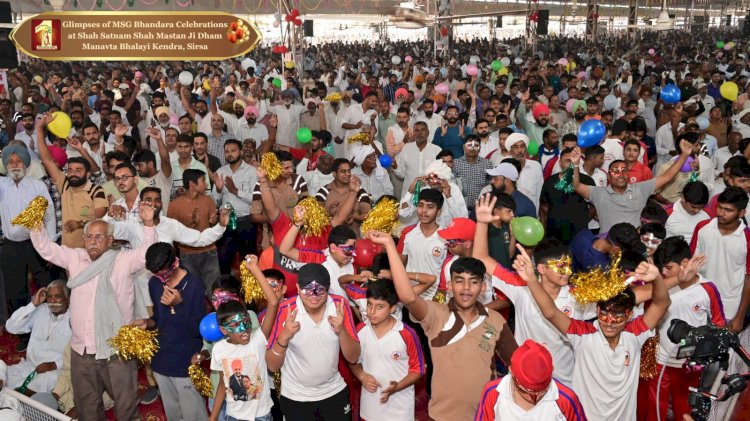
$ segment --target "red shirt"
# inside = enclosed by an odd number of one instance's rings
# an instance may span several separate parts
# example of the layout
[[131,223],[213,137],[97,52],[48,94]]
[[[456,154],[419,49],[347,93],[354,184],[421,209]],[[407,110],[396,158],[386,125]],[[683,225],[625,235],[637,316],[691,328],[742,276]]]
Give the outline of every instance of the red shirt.
[[645,181],[650,180],[653,176],[652,172],[649,167],[640,162],[636,161],[632,168],[629,169],[629,183],[633,184]]

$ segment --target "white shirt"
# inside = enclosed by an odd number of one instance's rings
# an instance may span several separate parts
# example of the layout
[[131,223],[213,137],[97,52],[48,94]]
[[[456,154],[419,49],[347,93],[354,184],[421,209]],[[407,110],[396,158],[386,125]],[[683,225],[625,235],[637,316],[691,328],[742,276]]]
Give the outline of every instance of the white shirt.
[[731,157],[741,155],[738,149],[733,155],[729,150],[729,146],[725,146],[718,149],[715,158],[716,164],[715,168],[718,174],[722,174],[724,171],[724,166]]
[[365,112],[363,109],[362,104],[353,104],[346,109],[340,119],[339,124],[344,132],[344,139],[346,144],[346,139],[360,132],[362,129],[344,129],[342,124],[351,124],[355,125],[361,122],[365,125],[370,125],[370,118],[372,115],[376,115],[376,110],[372,109]]
[[26,354],[26,360],[35,365],[47,362],[55,362],[58,370],[63,368],[63,354],[72,334],[68,311],[58,316],[53,315],[49,308],[47,302],[36,307],[32,302],[15,311],[6,322],[6,329],[9,333],[18,334],[31,333]]
[[[439,226],[444,227],[449,225],[454,218],[464,217],[468,217],[468,210],[461,190],[455,182],[449,182],[451,189],[451,198],[445,198],[443,206],[437,217],[437,222]],[[407,191],[402,198],[399,206],[399,219],[401,226],[408,226],[417,223],[418,219],[416,212],[417,208],[412,202],[413,198],[413,194]]]
[[[224,234],[226,227],[219,224],[202,231],[198,231],[185,226],[177,220],[164,216],[159,216],[159,222],[155,227],[158,242],[172,243],[177,242],[181,244],[193,247],[204,247],[215,243]],[[143,242],[143,226],[140,222],[130,221],[111,221],[114,227],[113,238],[120,240],[125,240],[129,242],[132,248],[138,248]]]
[[495,420],[530,421],[566,421],[567,417],[561,411],[557,403],[559,396],[559,389],[554,381],[550,382],[549,388],[536,404],[528,411],[522,408],[515,403],[512,387],[512,375],[506,375],[500,381],[497,386],[498,396],[495,406]]
[[215,173],[226,181],[226,177],[231,177],[235,185],[238,190],[237,195],[231,193],[225,184],[223,188],[219,193],[214,185],[214,197],[223,204],[226,203],[231,203],[237,217],[244,217],[249,215],[252,202],[252,196],[254,188],[257,182],[257,170],[252,166],[241,160],[239,168],[233,172],[229,164],[220,167]]
[[544,181],[542,168],[540,163],[534,160],[526,159],[524,167],[522,169],[516,182],[516,188],[530,199],[535,204],[535,209],[539,209],[539,204],[541,192]]
[[[655,137],[655,141],[657,152],[657,162],[656,167],[657,167],[664,163],[669,161],[672,157],[668,152],[676,150],[675,145],[675,141],[672,130],[672,123],[668,122],[657,129]],[[680,122],[678,130],[682,128],[684,124]]]
[[[267,373],[267,367],[265,357],[267,341],[261,330],[258,329],[251,333],[249,344],[244,345],[232,344],[225,339],[218,342],[213,346],[210,369],[221,373],[221,378],[226,388],[226,414],[232,417],[240,419],[253,419],[270,413],[273,403],[270,390],[271,381]],[[248,390],[244,386],[244,381],[249,381],[251,386]],[[232,365],[240,371],[240,375],[236,376]],[[235,390],[242,391],[236,395]],[[239,385],[244,387],[239,389]]]
[[418,177],[424,175],[427,167],[436,160],[436,156],[440,153],[442,149],[429,141],[421,151],[415,142],[410,142],[405,144],[402,150],[396,157],[397,167],[393,171],[398,177],[403,179],[403,192],[394,192],[399,196],[406,193],[412,182]]
[[500,151],[499,138],[496,132],[493,133],[490,133],[486,142],[482,142],[480,138],[480,149],[479,156],[485,158],[493,152],[498,153],[494,151]]
[[717,219],[713,218],[705,223],[699,224],[697,228],[698,238],[693,238],[691,244],[694,248],[693,255],[703,253],[707,257],[706,264],[700,272],[705,278],[713,280],[720,293],[725,315],[728,320],[734,318],[737,312],[740,301],[750,256],[748,256],[748,244],[750,240],[750,233],[744,223],[740,222],[739,226],[733,233],[726,235],[721,234],[717,225]]
[[265,125],[257,123],[251,128],[245,119],[241,119],[239,126],[238,139],[243,142],[248,139],[253,139],[256,143],[256,148],[259,148],[263,142],[267,141],[269,137],[268,131]]
[[17,132],[13,140],[19,140],[23,142],[26,146],[30,156],[32,160],[40,161],[40,157],[36,150],[36,146],[32,147],[32,144],[36,145],[37,137],[35,129],[30,135],[23,131]]
[[[582,161],[579,165],[579,173],[587,175],[594,180],[596,186],[607,186],[608,182],[607,176],[606,172],[599,168],[595,168],[592,174],[587,173],[584,166]],[[556,174],[560,172],[559,167],[559,160],[555,165],[556,171],[553,170],[553,174]]]
[[325,261],[322,264],[328,272],[330,277],[331,283],[329,291],[332,294],[338,295],[343,297],[347,297],[343,287],[338,281],[339,277],[346,275],[353,275],[355,272],[352,261],[341,267],[332,257],[328,248],[324,248],[323,253],[326,257]]
[[[413,329],[403,324],[400,320],[396,320],[392,329],[379,338],[375,333],[369,322],[365,322],[358,331],[361,349],[360,361],[364,372],[373,376],[384,388],[392,381],[399,381],[412,371],[423,375],[425,371],[424,360],[418,336]],[[360,415],[366,420],[394,420],[405,421],[414,420],[414,411],[415,401],[414,386],[412,385],[390,396],[386,405],[380,402],[381,388],[373,394],[362,387],[360,402]]]
[[[445,240],[438,235],[439,228],[431,236],[425,237],[420,226],[422,224],[416,224],[405,228],[401,235],[401,239],[398,244],[398,249],[401,254],[408,257],[406,268],[407,272],[412,272],[425,273],[439,276],[442,264],[444,262],[447,252],[445,245]],[[421,294],[421,297],[426,300],[432,300],[437,290],[438,282],[435,282],[431,287]]]
[[641,349],[646,340],[654,336],[655,330],[649,330],[641,316],[627,323],[620,336],[618,344],[613,351],[600,329],[598,320],[590,323],[572,319],[567,335],[573,347],[575,358],[572,387],[579,397],[587,417],[592,420],[636,421],[636,403],[640,366]]
[[619,139],[615,138],[607,138],[600,145],[605,149],[604,158],[604,162],[601,168],[605,171],[607,171],[611,163],[616,160],[623,160],[624,158],[623,148],[621,144]]
[[690,214],[683,208],[683,198],[673,204],[671,214],[668,218],[665,225],[667,237],[679,236],[683,236],[686,242],[690,243],[696,226],[700,222],[704,220],[710,219],[710,217],[704,210],[700,210],[695,216]]
[[[573,346],[563,334],[543,316],[536,302],[529,291],[526,283],[516,274],[505,269],[498,265],[492,275],[492,286],[506,295],[513,304],[516,310],[516,325],[514,335],[517,343],[523,343],[528,339],[533,339],[548,348],[552,356],[554,369],[553,376],[566,385],[572,384],[573,378],[574,357]],[[569,292],[569,286],[561,287],[558,295],[554,300],[557,308],[571,318],[582,320],[586,320],[596,317],[596,305],[592,303],[588,305],[580,305]]]
[[370,194],[372,203],[374,203],[384,195],[394,195],[394,188],[389,176],[384,171],[382,177],[378,178],[376,170],[373,170],[369,176],[365,174],[361,167],[358,166],[352,169],[351,173],[359,178],[361,182],[361,186],[366,192]]
[[21,179],[17,185],[9,176],[4,177],[0,177],[0,217],[2,224],[3,237],[9,240],[17,242],[25,241],[30,239],[30,231],[24,227],[19,225],[12,225],[11,222],[15,217],[25,210],[32,200],[39,196],[43,196],[49,205],[46,210],[44,216],[44,227],[50,239],[55,239],[56,235],[56,225],[55,210],[47,188],[44,182],[27,176]]
[[276,142],[280,145],[291,147],[298,147],[298,142],[296,136],[296,131],[298,130],[300,121],[300,114],[307,110],[304,105],[297,103],[292,103],[288,109],[284,104],[269,106],[269,111],[277,115],[278,120],[277,133],[277,138]]

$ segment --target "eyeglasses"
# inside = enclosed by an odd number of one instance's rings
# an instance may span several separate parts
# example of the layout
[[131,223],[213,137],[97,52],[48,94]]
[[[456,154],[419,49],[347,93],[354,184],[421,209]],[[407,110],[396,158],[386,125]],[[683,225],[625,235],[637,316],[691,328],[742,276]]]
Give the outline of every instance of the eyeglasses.
[[598,316],[598,320],[605,323],[612,324],[619,324],[625,322],[628,318],[630,314],[629,310],[624,313],[610,313],[605,310],[599,310]]
[[328,289],[322,285],[316,284],[318,283],[314,281],[306,287],[300,290],[301,294],[308,297],[313,296],[323,296],[328,293]]
[[446,246],[450,248],[450,247],[454,247],[458,246],[462,244],[469,244],[473,243],[473,240],[453,239],[447,239],[445,242]]
[[355,246],[353,245],[349,246],[343,245],[338,245],[336,246],[343,254],[347,255],[351,255],[353,254],[355,250]]
[[234,315],[231,319],[221,325],[228,332],[234,334],[239,334],[244,332],[248,330],[252,327],[252,323],[251,319],[247,313],[239,313]]
[[131,178],[134,178],[134,176],[122,176],[120,177],[113,177],[114,182],[118,183],[122,181],[122,182],[126,182],[127,181]]
[[622,168],[620,169],[611,169],[610,168],[609,173],[614,176],[626,175],[630,172],[629,171],[627,168]]
[[96,242],[100,242],[104,240],[106,238],[111,237],[110,235],[96,234],[84,234],[83,236],[84,240],[88,241],[95,240]]
[[554,272],[560,275],[572,275],[571,265],[572,261],[571,257],[565,255],[558,259],[549,260],[546,265],[550,269]]
[[653,233],[648,233],[650,234],[641,235],[641,239],[642,243],[648,247],[657,247],[661,244],[663,240],[659,238],[655,237]]

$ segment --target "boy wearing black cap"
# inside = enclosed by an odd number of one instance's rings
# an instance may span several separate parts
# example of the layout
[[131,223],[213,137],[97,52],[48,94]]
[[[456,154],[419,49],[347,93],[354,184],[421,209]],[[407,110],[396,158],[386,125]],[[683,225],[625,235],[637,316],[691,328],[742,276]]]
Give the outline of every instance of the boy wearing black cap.
[[311,420],[317,414],[327,421],[351,420],[351,408],[347,386],[338,371],[339,353],[351,364],[357,363],[360,355],[360,347],[350,308],[344,297],[329,294],[331,280],[327,270],[320,264],[310,263],[301,267],[297,274],[297,284],[300,295],[286,300],[281,303],[267,347],[266,360],[270,371],[281,371],[282,389],[280,401],[284,415],[288,420]]
[[530,339],[524,342],[511,356],[510,374],[489,382],[482,393],[479,408],[474,419],[478,421],[492,421],[504,419],[523,420],[554,420],[581,421],[586,420],[585,413],[575,392],[556,379],[552,378],[553,366],[551,353],[542,345]]

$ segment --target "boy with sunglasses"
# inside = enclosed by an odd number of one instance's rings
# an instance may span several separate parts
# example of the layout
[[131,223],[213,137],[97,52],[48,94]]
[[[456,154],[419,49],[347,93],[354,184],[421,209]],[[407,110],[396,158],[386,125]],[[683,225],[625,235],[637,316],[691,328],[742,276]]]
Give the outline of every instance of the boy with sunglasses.
[[210,421],[218,421],[222,406],[226,399],[226,415],[230,420],[267,421],[272,420],[271,411],[273,404],[270,392],[271,381],[267,373],[265,350],[279,303],[276,295],[258,266],[256,256],[248,256],[244,264],[256,278],[264,294],[267,304],[267,316],[261,323],[261,329],[252,331],[253,322],[244,304],[232,299],[219,305],[216,314],[222,334],[227,337],[214,345],[211,358],[211,369],[222,373],[211,411]]
[[524,281],[545,318],[563,334],[567,336],[574,350],[573,388],[580,397],[587,416],[593,420],[635,421],[641,349],[646,340],[655,335],[654,330],[666,312],[671,302],[666,286],[656,267],[644,262],[640,263],[634,273],[639,280],[652,283],[652,302],[644,314],[631,320],[631,314],[635,305],[635,295],[629,288],[608,300],[597,303],[597,321],[587,322],[571,318],[559,309],[540,283],[535,281],[536,276],[535,267],[525,249],[519,245],[519,254],[513,266]]
[[474,421],[491,421],[508,419],[517,420],[552,420],[585,421],[586,417],[582,406],[575,392],[560,381],[553,378],[553,357],[545,346],[529,339],[524,342],[511,356],[510,374],[492,381],[485,386]]
[[[474,243],[473,257],[480,259],[492,276],[492,285],[507,297],[515,306],[515,338],[517,343],[522,343],[531,338],[545,344],[553,356],[555,364],[554,377],[567,385],[571,385],[573,378],[574,355],[572,343],[561,338],[560,332],[545,318],[530,293],[530,288],[522,277],[499,264],[488,255],[487,248],[487,227],[493,217],[491,211],[494,205],[494,198],[482,197],[477,204],[477,226]],[[567,316],[588,321],[596,316],[593,305],[583,306],[570,294],[568,284],[572,271],[572,261],[567,248],[555,239],[545,239],[534,248],[534,259],[539,276],[532,278],[532,282],[540,284],[544,291],[554,301],[555,307]]]
[[313,420],[317,416],[328,421],[351,420],[351,406],[347,385],[338,370],[340,353],[349,364],[357,363],[360,356],[360,347],[351,311],[345,298],[328,293],[331,283],[330,275],[323,265],[309,262],[299,269],[297,275],[297,287],[301,295],[284,300],[276,317],[266,350],[266,360],[269,370],[274,371],[281,369],[281,406],[286,420]]
[[346,293],[339,282],[339,276],[354,274],[353,259],[356,241],[356,234],[348,225],[340,225],[333,228],[328,235],[328,248],[321,251],[300,250],[295,246],[305,217],[305,209],[299,205],[295,209],[295,222],[285,234],[279,246],[280,252],[287,257],[300,263],[320,263],[328,272],[332,281],[330,288],[332,293],[339,296],[346,297]]

